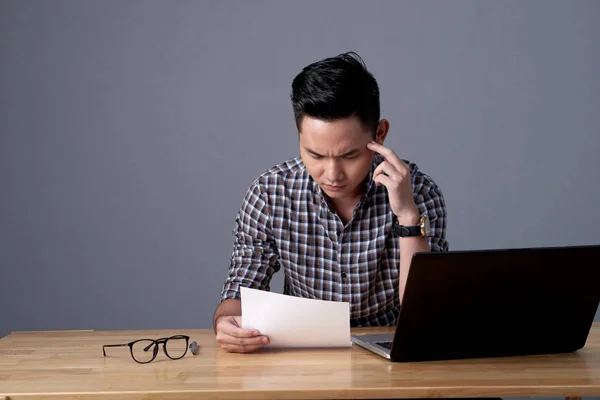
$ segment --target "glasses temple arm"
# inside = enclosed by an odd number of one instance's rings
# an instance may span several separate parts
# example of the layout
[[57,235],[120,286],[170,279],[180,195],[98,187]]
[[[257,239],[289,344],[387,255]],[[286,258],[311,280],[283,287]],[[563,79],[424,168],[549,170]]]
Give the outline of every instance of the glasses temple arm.
[[106,353],[105,348],[108,347],[119,347],[128,346],[128,344],[111,344],[107,345],[103,345],[102,350],[103,348],[103,355],[106,356]]

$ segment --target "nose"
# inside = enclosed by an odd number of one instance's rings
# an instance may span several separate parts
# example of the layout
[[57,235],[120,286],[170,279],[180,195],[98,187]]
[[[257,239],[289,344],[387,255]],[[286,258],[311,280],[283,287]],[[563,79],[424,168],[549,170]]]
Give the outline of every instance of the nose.
[[324,175],[325,179],[328,183],[338,183],[342,181],[344,177],[343,169],[340,161],[333,158],[327,162],[325,169]]

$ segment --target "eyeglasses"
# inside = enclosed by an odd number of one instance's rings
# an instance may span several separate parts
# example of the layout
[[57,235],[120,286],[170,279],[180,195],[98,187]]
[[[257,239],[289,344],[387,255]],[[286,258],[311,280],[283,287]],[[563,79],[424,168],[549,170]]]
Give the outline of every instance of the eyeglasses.
[[162,344],[165,355],[171,359],[175,360],[183,358],[187,352],[189,347],[193,355],[197,354],[199,347],[195,341],[188,345],[190,337],[185,335],[175,335],[170,337],[157,339],[140,339],[124,344],[115,344],[103,345],[103,355],[106,356],[106,347],[120,347],[129,346],[132,358],[137,362],[143,364],[148,363],[154,360],[158,353],[160,344]]

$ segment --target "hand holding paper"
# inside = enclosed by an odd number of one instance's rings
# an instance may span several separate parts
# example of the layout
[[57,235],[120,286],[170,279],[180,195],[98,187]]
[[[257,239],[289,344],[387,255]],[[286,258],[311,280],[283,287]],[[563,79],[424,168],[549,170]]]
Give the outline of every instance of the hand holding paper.
[[338,302],[301,298],[260,290],[242,287],[241,292],[242,324],[243,328],[259,330],[262,335],[268,336],[272,347],[351,347],[349,307],[349,302]]

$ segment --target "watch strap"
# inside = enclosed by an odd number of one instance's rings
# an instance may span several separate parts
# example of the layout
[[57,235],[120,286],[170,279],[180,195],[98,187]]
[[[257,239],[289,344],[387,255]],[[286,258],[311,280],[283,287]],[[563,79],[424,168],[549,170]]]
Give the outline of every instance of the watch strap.
[[395,219],[392,226],[393,232],[396,237],[417,237],[422,236],[421,227],[417,225],[418,226],[407,226],[399,225]]

